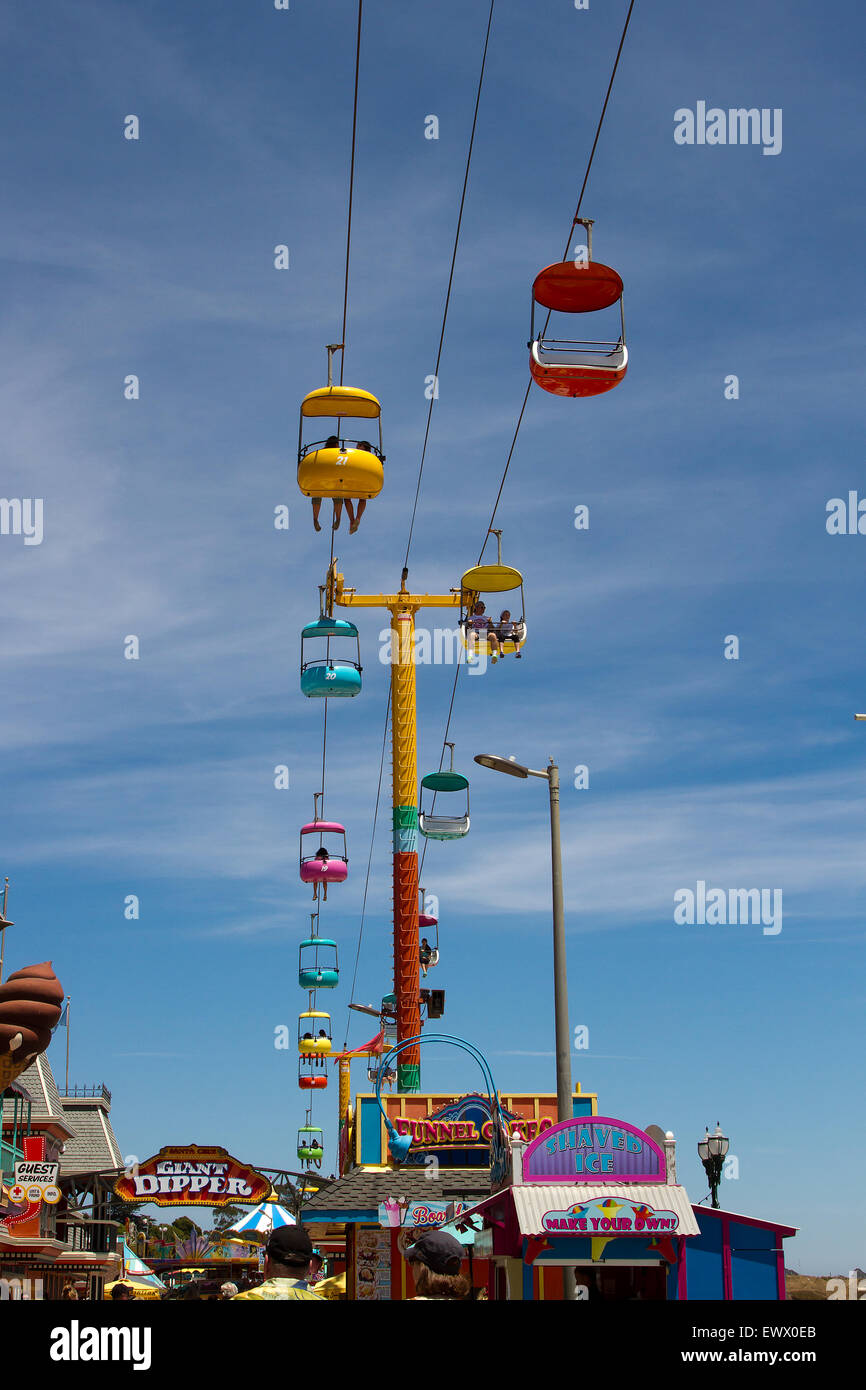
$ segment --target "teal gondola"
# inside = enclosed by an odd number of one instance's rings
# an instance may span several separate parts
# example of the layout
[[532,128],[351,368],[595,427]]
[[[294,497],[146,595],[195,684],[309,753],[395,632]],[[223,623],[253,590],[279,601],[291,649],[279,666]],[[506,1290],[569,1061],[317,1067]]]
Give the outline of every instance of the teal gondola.
[[[421,834],[429,839],[442,840],[451,840],[461,838],[467,834],[470,828],[469,805],[469,782],[465,776],[452,770],[428,774],[421,781],[421,803],[419,807],[418,827]],[[423,793],[425,789],[440,795],[465,792],[465,811],[458,815],[449,815],[433,814],[432,810],[425,810],[423,804]]]
[[[349,621],[321,616],[317,621],[304,626],[301,635],[301,690],[304,695],[311,698],[329,698],[352,697],[359,693],[362,686],[359,637],[358,628]],[[332,655],[332,643],[354,642],[357,659]],[[305,642],[325,641],[325,654],[306,658]]]
[[300,942],[299,951],[299,971],[298,980],[301,988],[307,990],[336,988],[339,983],[339,971],[336,940],[320,937],[312,937]]
[[383,1044],[385,1048],[389,1049],[397,1044],[398,1037],[397,1014],[397,1003],[396,994],[390,993],[383,997],[381,1007],[380,1019],[383,1035]]

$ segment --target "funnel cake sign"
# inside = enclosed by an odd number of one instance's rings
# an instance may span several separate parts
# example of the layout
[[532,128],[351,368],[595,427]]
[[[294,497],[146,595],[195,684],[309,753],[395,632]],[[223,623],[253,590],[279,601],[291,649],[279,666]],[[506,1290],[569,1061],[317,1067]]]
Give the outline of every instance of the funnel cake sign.
[[217,1147],[163,1147],[159,1153],[120,1178],[114,1185],[114,1193],[124,1201],[151,1201],[160,1206],[221,1206],[233,1203],[257,1204],[268,1196],[271,1189],[270,1181],[255,1170],[233,1158],[225,1149]]
[[660,1147],[645,1133],[626,1123],[607,1117],[596,1116],[565,1121],[547,1130],[527,1146],[523,1158],[523,1181],[544,1183],[600,1181],[665,1183],[667,1174],[665,1155]]

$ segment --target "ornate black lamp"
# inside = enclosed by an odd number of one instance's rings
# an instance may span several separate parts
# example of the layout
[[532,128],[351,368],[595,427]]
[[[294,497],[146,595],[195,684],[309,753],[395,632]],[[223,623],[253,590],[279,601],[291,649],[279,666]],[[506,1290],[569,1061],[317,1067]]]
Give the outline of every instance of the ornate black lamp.
[[729,1139],[723,1135],[718,1121],[716,1131],[711,1136],[707,1129],[704,1139],[697,1144],[698,1153],[709,1180],[711,1196],[711,1206],[719,1210],[718,1190],[722,1175],[724,1160],[729,1148]]

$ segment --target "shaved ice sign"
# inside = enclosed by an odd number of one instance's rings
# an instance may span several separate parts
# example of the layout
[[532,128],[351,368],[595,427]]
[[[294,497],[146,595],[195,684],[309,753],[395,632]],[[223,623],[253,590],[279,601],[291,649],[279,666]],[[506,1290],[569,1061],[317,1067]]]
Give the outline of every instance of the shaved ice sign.
[[592,1116],[563,1122],[547,1130],[527,1146],[523,1156],[523,1181],[543,1183],[601,1181],[665,1183],[667,1174],[666,1160],[662,1149],[645,1133],[626,1123],[607,1117]]
[[271,1182],[255,1170],[233,1158],[224,1148],[188,1146],[182,1148],[164,1147],[159,1154],[136,1166],[114,1183],[114,1193],[124,1201],[151,1201],[160,1206],[221,1206],[229,1204],[256,1204],[265,1199],[271,1191]]

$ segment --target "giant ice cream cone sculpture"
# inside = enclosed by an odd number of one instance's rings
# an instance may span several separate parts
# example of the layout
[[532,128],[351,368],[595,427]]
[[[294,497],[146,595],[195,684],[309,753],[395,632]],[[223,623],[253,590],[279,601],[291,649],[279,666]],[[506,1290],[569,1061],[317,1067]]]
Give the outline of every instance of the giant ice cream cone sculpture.
[[52,1030],[60,1019],[64,996],[63,988],[54,973],[50,961],[22,968],[10,976],[0,987],[0,1091],[10,1084],[50,1044]]

